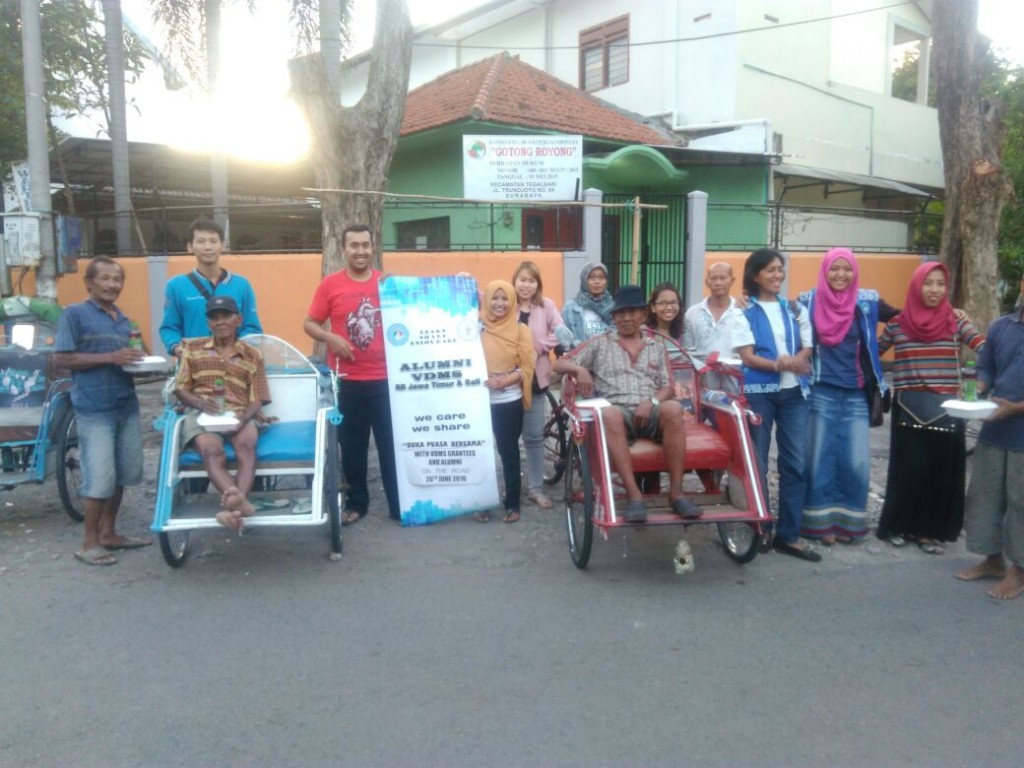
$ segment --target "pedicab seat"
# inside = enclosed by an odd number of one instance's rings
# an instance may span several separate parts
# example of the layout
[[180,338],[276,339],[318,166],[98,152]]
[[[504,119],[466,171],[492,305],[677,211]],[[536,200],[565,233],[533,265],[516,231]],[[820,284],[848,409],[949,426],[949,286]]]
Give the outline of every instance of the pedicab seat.
[[[691,414],[686,414],[685,421],[686,441],[685,466],[687,470],[696,469],[728,469],[732,461],[733,450],[723,435],[707,424],[697,422]],[[649,439],[640,438],[630,445],[630,453],[634,472],[653,472],[666,470],[665,456],[661,445]]]
[[[282,464],[314,463],[315,458],[316,434],[316,421],[288,421],[272,423],[260,431],[257,443],[256,458],[259,466]],[[202,460],[200,454],[193,447],[181,453],[178,466],[183,470],[202,469]],[[226,457],[229,463],[235,461],[234,449],[226,439],[224,445]]]

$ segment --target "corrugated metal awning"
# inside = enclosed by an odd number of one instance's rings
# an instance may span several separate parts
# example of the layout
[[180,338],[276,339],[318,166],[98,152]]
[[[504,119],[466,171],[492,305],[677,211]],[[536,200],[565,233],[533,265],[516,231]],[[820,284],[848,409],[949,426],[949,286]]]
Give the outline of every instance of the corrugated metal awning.
[[796,177],[813,179],[823,184],[833,183],[856,187],[881,189],[907,196],[926,198],[936,197],[930,193],[896,181],[858,174],[789,164],[778,164],[773,166],[773,171],[776,176]]

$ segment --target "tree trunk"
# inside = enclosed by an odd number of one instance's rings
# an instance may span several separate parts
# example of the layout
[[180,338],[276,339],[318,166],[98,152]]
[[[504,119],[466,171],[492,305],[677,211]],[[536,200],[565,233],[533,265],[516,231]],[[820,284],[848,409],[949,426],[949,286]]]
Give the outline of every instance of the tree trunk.
[[[306,115],[312,136],[311,158],[318,187],[328,189],[385,191],[403,116],[410,68],[412,31],[405,0],[378,0],[375,36],[370,62],[367,89],[358,103],[350,108],[341,106],[339,89],[331,89],[322,54],[294,60],[290,64],[292,91]],[[335,193],[321,194],[324,257],[321,272],[326,275],[344,268],[341,233],[348,224],[368,224],[373,235],[377,266],[381,264],[382,200],[379,195]]]
[[[220,56],[221,0],[204,0],[206,70],[207,68],[207,95],[214,115],[216,115],[220,99]],[[211,193],[213,208],[213,219],[223,227],[225,232],[225,248],[229,247],[230,234],[228,202],[228,165],[227,156],[221,141],[218,141],[211,150]]]
[[122,255],[132,252],[132,231],[130,187],[129,156],[126,123],[125,77],[124,58],[124,35],[120,0],[102,0],[105,32],[105,49],[109,100],[109,120],[108,125],[111,142],[113,183],[117,246],[117,254]]
[[963,307],[982,331],[999,315],[999,296],[994,289],[998,280],[997,240],[1001,211],[1008,198],[1010,182],[999,158],[1004,130],[1002,105],[985,100],[981,93],[981,75],[986,46],[977,32],[977,0],[935,0],[933,20],[934,57],[937,102],[946,191],[941,253],[952,274],[951,299],[955,306]]

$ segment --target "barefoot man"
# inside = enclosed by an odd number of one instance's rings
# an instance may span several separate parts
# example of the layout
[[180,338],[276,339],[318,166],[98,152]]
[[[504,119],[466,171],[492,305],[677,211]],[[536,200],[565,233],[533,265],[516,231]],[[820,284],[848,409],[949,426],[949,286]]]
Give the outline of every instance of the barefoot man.
[[[966,502],[966,545],[968,550],[985,556],[979,564],[956,573],[957,578],[966,581],[990,578],[999,581],[986,592],[989,596],[1000,599],[1014,599],[1024,592],[1024,483],[1021,479],[1024,475],[1024,357],[1019,352],[1024,346],[1024,306],[991,323],[977,362],[979,392],[989,391],[998,408],[983,425],[974,452],[972,474]],[[1024,295],[1024,277],[1019,284]]]
[[[200,453],[210,480],[221,493],[221,511],[215,516],[218,523],[234,530],[242,530],[244,518],[253,514],[254,508],[247,498],[254,482],[256,462],[257,423],[266,421],[259,410],[271,400],[262,357],[258,350],[237,338],[242,319],[237,303],[229,296],[215,296],[208,300],[206,312],[212,337],[181,341],[181,357],[175,385],[177,398],[189,408],[181,431],[182,449],[193,443]],[[227,433],[207,432],[198,422],[199,413],[220,414],[222,410],[236,415],[239,425]],[[223,439],[230,440],[236,454],[237,470],[235,479],[228,472]],[[217,402],[214,392],[223,386],[223,403]]]

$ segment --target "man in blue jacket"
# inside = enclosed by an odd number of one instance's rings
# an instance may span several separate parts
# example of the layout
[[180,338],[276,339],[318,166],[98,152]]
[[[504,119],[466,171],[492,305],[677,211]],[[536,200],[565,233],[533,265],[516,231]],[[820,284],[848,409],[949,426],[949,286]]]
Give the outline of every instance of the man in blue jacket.
[[164,316],[160,328],[160,337],[168,352],[176,356],[180,354],[181,339],[205,337],[210,334],[206,314],[207,301],[215,295],[232,297],[238,307],[243,320],[238,333],[239,337],[262,333],[262,327],[258,318],[256,300],[251,284],[244,278],[221,267],[219,261],[224,249],[224,231],[215,221],[199,218],[190,225],[187,243],[187,251],[195,256],[197,265],[190,273],[177,276],[168,281],[165,290]]

